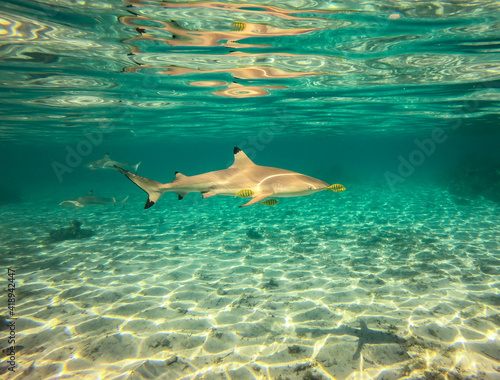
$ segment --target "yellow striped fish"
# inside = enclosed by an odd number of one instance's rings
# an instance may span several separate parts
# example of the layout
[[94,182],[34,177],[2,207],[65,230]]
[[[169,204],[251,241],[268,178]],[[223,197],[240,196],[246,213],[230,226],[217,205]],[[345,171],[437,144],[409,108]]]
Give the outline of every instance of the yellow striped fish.
[[232,31],[239,31],[237,32],[244,30],[246,23],[242,22],[234,22],[232,23],[233,27]]
[[341,184],[333,184],[327,187],[326,188],[327,191],[341,192],[346,190],[346,188]]
[[236,193],[235,192],[235,197],[245,198],[250,197],[255,193],[252,190],[248,189],[244,189],[242,190],[241,190]]
[[273,206],[279,203],[278,200],[274,199],[268,199],[259,203],[261,204],[259,205],[265,204],[263,205],[269,206]]

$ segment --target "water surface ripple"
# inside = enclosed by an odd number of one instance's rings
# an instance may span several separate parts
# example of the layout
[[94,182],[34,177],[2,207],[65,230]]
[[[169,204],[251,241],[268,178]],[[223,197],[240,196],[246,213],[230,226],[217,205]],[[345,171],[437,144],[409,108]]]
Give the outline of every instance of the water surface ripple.
[[177,138],[223,135],[243,136],[256,133],[276,121],[276,112],[283,113],[295,122],[275,133],[298,135],[320,133],[328,135],[374,132],[412,132],[424,128],[451,127],[455,119],[481,121],[482,125],[497,124],[500,69],[500,8],[497,1],[449,2],[414,1],[380,2],[329,1],[181,2],[118,0],[86,1],[82,0],[4,1],[0,15],[0,76],[1,116],[0,139],[6,141],[50,139],[68,141],[80,138],[84,130],[101,127],[104,118],[118,139],[148,138],[162,136]]

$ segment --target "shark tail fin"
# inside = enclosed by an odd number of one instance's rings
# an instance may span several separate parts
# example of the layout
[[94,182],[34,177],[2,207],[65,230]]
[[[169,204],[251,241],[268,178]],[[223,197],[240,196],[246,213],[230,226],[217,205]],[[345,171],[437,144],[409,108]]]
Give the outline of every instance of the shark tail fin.
[[163,184],[137,175],[127,171],[115,165],[116,168],[139,187],[148,194],[148,199],[146,203],[144,208],[147,209],[154,205],[165,191],[163,188]]
[[132,167],[134,167],[134,171],[137,172],[138,168],[142,162],[142,161],[138,163],[134,166]]

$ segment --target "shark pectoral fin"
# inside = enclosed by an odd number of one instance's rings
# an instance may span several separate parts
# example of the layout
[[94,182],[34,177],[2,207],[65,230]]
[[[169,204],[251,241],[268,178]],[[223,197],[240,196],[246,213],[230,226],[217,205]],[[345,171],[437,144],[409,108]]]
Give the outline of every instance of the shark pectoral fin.
[[211,197],[216,195],[218,194],[212,191],[208,191],[203,193],[202,192],[202,197],[203,199]]
[[250,201],[243,205],[238,206],[240,207],[244,207],[249,206],[253,204],[257,203],[273,195],[273,193],[255,193]]
[[81,203],[77,201],[65,201],[72,204],[74,208],[76,208],[78,210],[84,207],[85,206]]

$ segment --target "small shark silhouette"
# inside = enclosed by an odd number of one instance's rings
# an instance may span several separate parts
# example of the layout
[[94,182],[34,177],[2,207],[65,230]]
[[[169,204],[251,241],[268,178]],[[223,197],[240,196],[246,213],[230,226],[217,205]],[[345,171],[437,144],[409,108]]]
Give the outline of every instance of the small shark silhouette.
[[93,195],[92,189],[86,196],[71,199],[61,202],[60,205],[67,207],[72,207],[78,209],[85,207],[94,206],[103,206],[109,204],[113,204],[120,203],[123,207],[129,196],[118,202],[114,197],[112,198],[98,197]]
[[366,344],[372,344],[405,343],[406,339],[389,332],[369,329],[365,321],[360,320],[360,329],[357,329],[342,325],[338,328],[330,329],[309,329],[303,328],[297,329],[297,332],[302,333],[312,333],[313,336],[328,334],[340,336],[341,335],[349,335],[359,337],[357,349],[353,356],[353,360],[359,358],[363,347]]
[[329,186],[326,182],[295,172],[283,169],[255,165],[242,150],[234,147],[234,162],[229,168],[193,176],[187,176],[177,172],[173,182],[164,184],[133,174],[116,165],[116,168],[124,174],[133,182],[148,194],[148,199],[145,205],[146,209],[154,205],[165,192],[176,192],[180,200],[189,192],[199,192],[203,194],[203,199],[217,195],[234,196],[244,190],[246,194],[252,195],[251,200],[240,207],[250,206],[271,196],[278,197],[295,197],[307,195],[324,190],[342,191],[346,189],[341,185],[335,185]]
[[104,169],[115,169],[115,165],[116,166],[122,167],[130,169],[135,171],[133,172],[137,172],[138,168],[141,163],[141,162],[135,165],[130,165],[126,163],[122,163],[115,161],[110,158],[109,153],[106,153],[104,157],[104,158],[92,162],[87,165],[91,170]]

